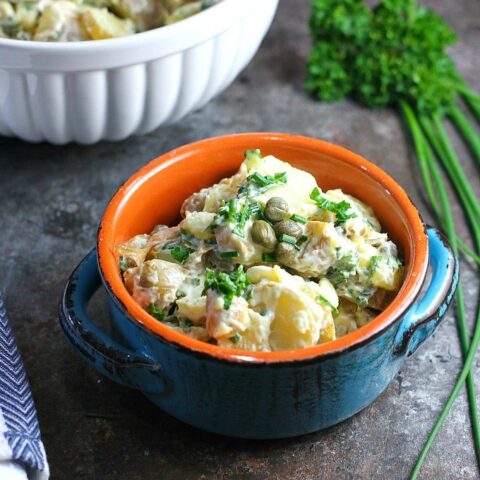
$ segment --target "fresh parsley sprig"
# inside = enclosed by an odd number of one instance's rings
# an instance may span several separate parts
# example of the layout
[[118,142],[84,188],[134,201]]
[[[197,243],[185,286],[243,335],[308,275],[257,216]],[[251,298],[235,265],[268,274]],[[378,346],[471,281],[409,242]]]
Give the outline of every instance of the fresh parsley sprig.
[[[402,113],[415,147],[420,174],[430,203],[454,250],[461,250],[477,262],[480,249],[480,203],[464,171],[447,133],[444,123],[448,116],[471,150],[476,161],[480,164],[480,138],[475,128],[459,109],[458,100],[462,97],[480,122],[480,97],[467,86],[445,49],[455,43],[456,35],[441,17],[413,0],[379,0],[372,9],[362,0],[312,0],[311,32],[314,43],[307,67],[308,71],[307,88],[320,99],[326,101],[339,100],[349,95],[369,107],[394,106]],[[418,459],[410,478],[416,479],[426,455],[461,388],[461,384],[466,380],[473,434],[477,459],[480,464],[480,428],[473,376],[469,370],[480,341],[480,310],[477,310],[474,331],[470,341],[461,286],[456,292],[457,320],[465,363],[454,387]],[[472,252],[458,237],[451,219],[445,183],[439,171],[440,163],[451,182],[472,229],[472,242],[476,251]]]

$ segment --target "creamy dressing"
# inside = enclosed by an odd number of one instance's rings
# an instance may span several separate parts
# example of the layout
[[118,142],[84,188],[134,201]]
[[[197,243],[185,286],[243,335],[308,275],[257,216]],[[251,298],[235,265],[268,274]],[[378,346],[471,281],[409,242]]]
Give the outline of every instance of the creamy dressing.
[[[396,247],[381,230],[380,224],[369,206],[338,189],[323,192],[319,189],[313,176],[271,156],[262,157],[259,151],[248,151],[238,173],[192,195],[182,206],[183,220],[175,227],[156,227],[150,235],[138,235],[116,248],[126,287],[137,302],[159,321],[189,336],[225,347],[254,351],[268,351],[304,348],[332,340],[362,327],[386,307],[400,287],[403,271]],[[272,237],[267,244],[253,228],[260,221],[262,228]],[[290,226],[286,233],[278,228],[288,220]],[[277,210],[270,210],[271,203],[276,202]],[[285,220],[273,219],[274,212]]]

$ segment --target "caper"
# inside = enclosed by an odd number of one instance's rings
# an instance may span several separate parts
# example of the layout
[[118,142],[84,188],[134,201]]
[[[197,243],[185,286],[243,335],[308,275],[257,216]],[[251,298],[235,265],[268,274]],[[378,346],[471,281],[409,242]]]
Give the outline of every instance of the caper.
[[275,232],[272,226],[267,222],[263,220],[258,220],[253,223],[251,231],[252,238],[254,242],[268,249],[273,249],[277,242]]
[[291,236],[298,240],[302,234],[302,230],[301,226],[297,223],[291,220],[287,219],[288,220],[283,220],[277,223],[274,227],[275,232],[278,237],[283,234]]
[[279,242],[276,247],[275,251],[276,257],[279,261],[283,262],[287,262],[292,261],[296,254],[296,250],[294,245],[284,242]]
[[283,198],[279,197],[271,197],[267,202],[265,208],[264,214],[267,219],[272,222],[278,222],[282,220],[287,216],[289,208],[288,204]]

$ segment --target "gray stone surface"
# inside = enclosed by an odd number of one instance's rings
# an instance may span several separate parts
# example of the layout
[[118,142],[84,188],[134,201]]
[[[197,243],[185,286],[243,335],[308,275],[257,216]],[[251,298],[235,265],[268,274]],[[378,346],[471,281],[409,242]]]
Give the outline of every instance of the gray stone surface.
[[[451,311],[434,337],[410,360],[381,397],[357,416],[327,431],[291,440],[263,442],[240,441],[208,434],[185,425],[161,412],[136,392],[129,391],[100,377],[77,357],[64,336],[57,321],[57,306],[61,289],[69,273],[94,244],[96,229],[107,201],[120,183],[141,165],[171,148],[205,137],[233,132],[271,130],[295,132],[325,139],[357,151],[388,171],[405,187],[427,220],[432,221],[417,182],[412,153],[397,115],[391,110],[369,111],[347,101],[330,105],[313,102],[302,89],[305,59],[309,48],[307,26],[308,1],[283,0],[272,28],[254,61],[220,97],[174,126],[162,128],[149,135],[115,144],[105,143],[93,147],[33,145],[10,139],[0,139],[0,282],[30,378],[54,479],[84,480],[189,479],[406,479],[459,370],[461,361],[454,318]],[[465,393],[461,394],[428,456],[420,478],[427,479],[479,479],[473,451]],[[480,3],[475,0],[429,1],[459,33],[459,44],[451,51],[466,79],[479,90]],[[478,273],[468,262],[462,261],[462,273],[470,322],[477,304]],[[459,141],[455,142],[464,165],[479,191],[478,173]],[[86,413],[94,411],[112,414],[114,419],[89,418]],[[459,208],[455,204],[461,236],[468,237]],[[91,309],[100,318],[105,316],[100,298]],[[473,368],[479,381],[479,359]]]

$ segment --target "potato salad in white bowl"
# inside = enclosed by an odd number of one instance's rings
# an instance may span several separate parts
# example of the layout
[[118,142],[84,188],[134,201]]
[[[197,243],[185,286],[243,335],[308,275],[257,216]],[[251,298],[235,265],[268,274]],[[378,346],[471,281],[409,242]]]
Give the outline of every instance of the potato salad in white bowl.
[[120,37],[172,24],[199,13],[213,6],[222,0],[88,0],[0,0],[0,38],[55,42],[97,40]]
[[0,0],[0,135],[17,137],[32,142],[47,141],[58,145],[73,142],[90,144],[103,140],[118,141],[134,134],[145,134],[164,124],[178,121],[191,111],[201,107],[230,84],[253,57],[272,21],[279,0],[204,0],[195,2],[182,0],[60,0],[14,1]]

